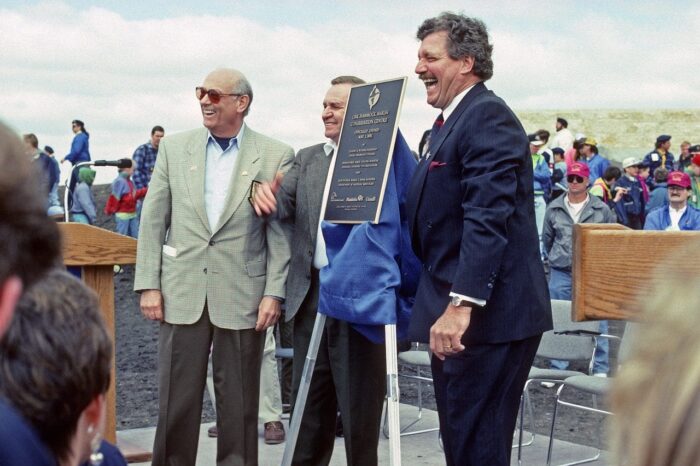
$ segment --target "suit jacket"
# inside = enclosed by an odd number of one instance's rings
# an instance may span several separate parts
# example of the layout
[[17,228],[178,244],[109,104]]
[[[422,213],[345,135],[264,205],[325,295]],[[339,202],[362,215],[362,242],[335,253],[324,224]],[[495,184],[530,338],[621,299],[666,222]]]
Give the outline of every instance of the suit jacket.
[[539,253],[534,211],[533,172],[527,137],[519,121],[503,100],[494,95],[483,83],[478,83],[463,98],[430,145],[430,154],[419,166],[411,182],[407,199],[407,207],[414,251],[424,265],[413,311],[410,332],[412,339],[428,341],[430,327],[446,308],[450,291],[487,301],[486,307],[473,309],[470,325],[462,340],[466,343],[496,343],[519,340],[539,334],[552,328],[551,312],[546,280]]
[[286,319],[291,320],[300,307],[310,288],[314,254],[316,243],[324,188],[332,157],[326,155],[322,143],[299,150],[291,168],[285,176],[276,197],[278,202],[277,217],[287,222],[294,222],[293,243],[287,287],[286,308]]
[[208,130],[203,128],[177,134],[163,139],[142,211],[134,290],[159,289],[163,293],[165,322],[176,324],[192,324],[200,318],[206,301],[211,322],[218,327],[237,330],[255,327],[258,306],[263,294],[284,298],[290,250],[288,229],[276,219],[258,218],[248,200],[252,180],[272,180],[277,171],[285,170],[292,161],[293,153],[291,147],[246,128],[230,183],[227,201],[218,225],[209,225],[204,200],[205,164]]
[[26,420],[21,417],[19,413],[0,398],[0,465],[54,466],[58,464],[50,452],[41,441],[38,435]]

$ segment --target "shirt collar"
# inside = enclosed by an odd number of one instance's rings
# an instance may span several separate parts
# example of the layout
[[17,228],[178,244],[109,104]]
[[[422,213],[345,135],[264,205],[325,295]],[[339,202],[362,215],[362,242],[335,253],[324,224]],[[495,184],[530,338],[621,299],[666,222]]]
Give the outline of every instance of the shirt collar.
[[449,105],[442,110],[443,117],[445,121],[446,121],[459,103],[464,97],[477,83],[474,83],[473,85],[467,88],[460,93],[453,99]]
[[337,151],[337,145],[334,141],[330,140],[329,140],[325,143],[324,144],[323,149],[325,153],[326,156],[330,156],[331,152]]
[[[244,135],[246,125],[243,123],[240,128],[238,134],[229,138],[229,140],[236,139],[236,143],[238,148],[240,148]],[[210,141],[216,143],[216,141],[210,131],[208,131],[207,135],[208,133],[207,141],[210,142]],[[229,145],[230,149],[231,145]]]
[[671,213],[681,214],[684,213],[687,208],[687,202],[686,205],[683,207],[679,209],[675,209],[671,206],[669,204],[669,209]]

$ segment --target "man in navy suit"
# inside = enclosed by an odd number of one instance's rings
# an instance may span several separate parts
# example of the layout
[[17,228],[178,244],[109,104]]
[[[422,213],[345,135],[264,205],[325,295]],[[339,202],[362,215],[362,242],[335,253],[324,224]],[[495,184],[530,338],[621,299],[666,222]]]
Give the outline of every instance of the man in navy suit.
[[408,195],[407,205],[414,249],[423,265],[411,322],[412,339],[430,342],[434,384],[447,465],[509,465],[512,439],[521,393],[543,332],[552,328],[551,312],[545,274],[540,260],[534,210],[532,164],[525,131],[509,107],[482,83],[493,75],[492,50],[485,25],[481,21],[448,12],[424,21],[416,35],[421,42],[415,71],[426,86],[428,104],[442,111],[432,131],[429,152],[415,173]]

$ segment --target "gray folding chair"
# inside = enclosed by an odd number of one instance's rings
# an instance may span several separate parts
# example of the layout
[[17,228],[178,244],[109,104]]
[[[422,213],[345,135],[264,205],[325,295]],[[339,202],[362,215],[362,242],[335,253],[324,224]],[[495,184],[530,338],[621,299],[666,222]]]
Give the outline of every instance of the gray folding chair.
[[[536,355],[549,360],[553,359],[571,362],[584,362],[588,364],[588,373],[590,374],[593,366],[596,343],[595,337],[599,326],[599,322],[572,322],[571,317],[571,301],[559,300],[552,300],[553,331],[544,332]],[[516,445],[518,449],[518,462],[521,463],[522,453],[522,447],[534,443],[534,418],[528,390],[531,383],[549,382],[556,384],[560,384],[569,377],[587,374],[580,371],[533,367],[530,370],[521,399],[518,441]],[[523,433],[524,407],[527,402],[530,416],[531,432],[531,438],[527,443],[523,443]],[[579,335],[560,334],[569,331],[580,331],[587,332]]]
[[[559,406],[566,406],[586,411],[607,415],[614,414],[609,411],[598,408],[598,399],[604,398],[608,393],[612,383],[612,379],[596,377],[591,375],[576,375],[567,378],[562,382],[557,392],[550,431],[550,439],[548,447],[547,466],[551,465],[555,425]],[[614,335],[602,334],[596,334],[595,338],[604,338],[621,341],[618,351],[618,368],[624,361],[629,353],[630,347],[639,324],[627,323],[624,332],[622,339]],[[592,395],[593,407],[562,400],[561,395],[565,389],[569,391],[577,391]],[[559,466],[569,466],[597,461],[602,451],[598,448],[594,456],[573,462],[567,463]]]
[[[401,428],[400,436],[415,435],[430,432],[439,431],[439,427],[408,431],[410,428],[419,422],[422,418],[423,403],[422,392],[424,383],[432,383],[430,356],[430,352],[419,348],[418,343],[412,343],[412,350],[398,352],[398,362],[404,365],[413,367],[416,371],[415,375],[403,373],[399,372],[398,377],[418,381],[417,390],[418,406],[417,417],[408,424]],[[385,411],[383,425],[383,433],[385,438],[389,439],[386,410]]]

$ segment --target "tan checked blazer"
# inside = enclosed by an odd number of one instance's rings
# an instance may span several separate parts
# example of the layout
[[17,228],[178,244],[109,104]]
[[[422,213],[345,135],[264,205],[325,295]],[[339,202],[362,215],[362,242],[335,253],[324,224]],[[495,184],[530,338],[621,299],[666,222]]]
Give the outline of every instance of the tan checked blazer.
[[290,255],[289,228],[277,220],[257,217],[247,199],[252,180],[272,180],[277,171],[286,171],[294,157],[293,148],[246,128],[233,172],[226,205],[218,225],[209,226],[204,202],[205,154],[208,132],[206,127],[163,138],[141,216],[134,290],[159,289],[163,293],[165,321],[172,324],[192,324],[201,317],[206,300],[211,321],[218,327],[237,330],[255,328],[259,302],[265,294],[285,298],[285,285]]

